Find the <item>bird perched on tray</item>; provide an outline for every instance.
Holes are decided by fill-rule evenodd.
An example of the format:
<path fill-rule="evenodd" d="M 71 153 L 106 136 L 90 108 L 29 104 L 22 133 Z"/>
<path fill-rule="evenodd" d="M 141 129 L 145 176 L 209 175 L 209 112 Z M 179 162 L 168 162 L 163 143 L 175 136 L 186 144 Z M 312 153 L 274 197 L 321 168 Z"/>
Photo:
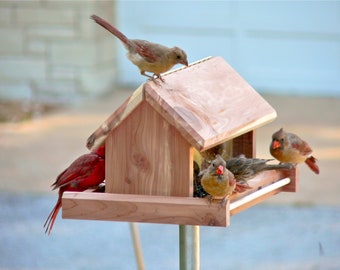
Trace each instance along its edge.
<path fill-rule="evenodd" d="M 201 184 L 203 188 L 210 196 L 210 201 L 216 197 L 222 197 L 221 205 L 224 206 L 228 198 L 233 192 L 235 188 L 236 184 L 236 180 L 234 176 L 226 167 L 226 163 L 224 159 L 219 155 L 214 159 L 206 170 L 201 171 L 199 175 L 202 175 Z"/>
<path fill-rule="evenodd" d="M 83 155 L 78 158 L 66 169 L 57 177 L 56 181 L 52 184 L 53 190 L 59 188 L 58 197 L 57 203 L 48 216 L 44 225 L 44 228 L 46 228 L 45 233 L 49 234 L 52 230 L 55 220 L 62 205 L 62 196 L 65 191 L 76 191 L 80 192 L 92 187 L 96 186 L 103 182 L 105 178 L 105 146 L 103 145 L 91 152 Z"/>
<path fill-rule="evenodd" d="M 269 170 L 286 169 L 291 169 L 293 166 L 290 164 L 268 164 L 266 163 L 274 159 L 247 158 L 243 154 L 238 157 L 231 158 L 226 161 L 226 168 L 231 171 L 234 175 L 237 181 L 243 183 L 254 177 L 259 173 L 263 171 Z"/>
<path fill-rule="evenodd" d="M 270 154 L 282 163 L 290 163 L 296 165 L 299 163 L 305 162 L 308 166 L 314 173 L 319 174 L 319 168 L 316 162 L 316 158 L 312 156 L 312 150 L 308 143 L 303 140 L 296 135 L 292 133 L 286 133 L 282 127 L 279 131 L 275 132 L 272 136 L 272 141 L 270 145 Z"/>
<path fill-rule="evenodd" d="M 165 46 L 155 43 L 150 42 L 145 40 L 133 39 L 129 39 L 122 33 L 116 28 L 105 20 L 95 14 L 90 17 L 97 23 L 117 37 L 123 44 L 127 50 L 127 58 L 134 64 L 139 68 L 141 74 L 150 78 L 156 77 L 162 80 L 161 74 L 171 69 L 174 65 L 178 64 L 182 64 L 188 66 L 187 56 L 185 52 L 178 47 L 169 48 Z M 145 72 L 153 73 L 153 76 L 147 75 Z"/>
<path fill-rule="evenodd" d="M 243 155 L 238 156 L 240 157 L 236 157 L 225 160 L 226 165 L 226 169 L 230 171 L 234 176 L 236 180 L 236 185 L 234 191 L 235 192 L 241 193 L 251 188 L 247 182 L 249 179 L 253 178 L 259 173 L 263 171 L 269 170 L 286 169 L 290 169 L 294 166 L 288 163 L 284 164 L 268 164 L 266 163 L 274 159 L 247 158 Z M 198 166 L 195 163 L 194 170 L 194 197 L 205 197 L 207 194 L 202 189 L 200 180 L 197 174 L 197 170 Z"/>

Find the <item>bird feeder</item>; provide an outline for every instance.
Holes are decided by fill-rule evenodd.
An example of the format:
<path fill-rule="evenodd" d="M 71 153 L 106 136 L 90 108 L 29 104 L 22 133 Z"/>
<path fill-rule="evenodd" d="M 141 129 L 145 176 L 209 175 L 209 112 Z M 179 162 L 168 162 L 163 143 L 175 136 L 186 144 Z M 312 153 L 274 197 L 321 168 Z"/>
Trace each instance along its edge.
<path fill-rule="evenodd" d="M 296 169 L 268 171 L 261 173 L 249 181 L 250 189 L 243 193 L 233 195 L 224 206 L 216 203 L 209 204 L 207 199 L 193 197 L 193 171 L 194 151 L 203 152 L 228 141 L 231 146 L 232 157 L 243 154 L 247 157 L 255 157 L 255 137 L 256 129 L 274 120 L 276 116 L 275 110 L 227 63 L 220 57 L 211 57 L 192 64 L 186 68 L 181 68 L 163 75 L 164 82 L 152 80 L 141 85 L 88 139 L 88 147 L 92 149 L 105 142 L 106 147 L 106 182 L 105 193 L 81 192 L 65 192 L 62 200 L 63 218 L 76 219 L 177 224 L 184 225 L 229 226 L 230 216 L 246 209 L 282 191 L 295 192 L 297 184 Z"/>

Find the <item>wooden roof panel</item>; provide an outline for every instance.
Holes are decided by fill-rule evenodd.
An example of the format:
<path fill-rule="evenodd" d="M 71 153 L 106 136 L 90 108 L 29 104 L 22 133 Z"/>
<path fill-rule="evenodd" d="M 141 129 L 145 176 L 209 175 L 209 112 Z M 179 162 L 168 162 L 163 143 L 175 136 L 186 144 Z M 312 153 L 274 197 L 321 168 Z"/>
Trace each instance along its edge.
<path fill-rule="evenodd" d="M 163 75 L 164 81 L 154 80 L 149 81 L 139 87 L 128 100 L 119 107 L 89 138 L 87 144 L 88 148 L 93 149 L 103 142 L 108 134 L 116 127 L 139 105 L 141 101 L 145 100 L 171 124 L 176 127 L 185 139 L 196 148 L 201 151 L 208 149 L 220 143 L 238 136 L 265 124 L 273 120 L 276 116 L 275 110 L 221 57 L 211 57 L 195 63 L 186 68 L 181 68 Z"/>
<path fill-rule="evenodd" d="M 276 117 L 276 112 L 237 72 L 220 57 L 214 57 L 199 62 L 186 68 L 171 72 L 163 76 L 165 83 L 159 84 L 152 81 L 145 84 L 145 99 L 170 122 L 180 130 L 184 137 L 199 150 L 203 150 L 265 124 Z"/>

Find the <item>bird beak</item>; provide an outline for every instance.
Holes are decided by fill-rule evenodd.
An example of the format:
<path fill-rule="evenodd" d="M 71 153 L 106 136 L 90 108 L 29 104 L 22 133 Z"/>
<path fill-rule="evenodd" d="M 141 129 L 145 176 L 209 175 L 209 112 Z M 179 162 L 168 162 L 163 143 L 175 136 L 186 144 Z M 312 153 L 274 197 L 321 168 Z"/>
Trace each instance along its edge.
<path fill-rule="evenodd" d="M 182 64 L 186 66 L 190 66 L 188 65 L 188 61 L 186 60 L 184 60 L 180 62 Z"/>
<path fill-rule="evenodd" d="M 281 143 L 275 140 L 274 142 L 273 140 L 272 147 L 273 149 L 277 149 L 281 147 Z"/>
<path fill-rule="evenodd" d="M 224 172 L 224 167 L 221 165 L 220 164 L 216 170 L 216 174 L 218 175 L 222 175 Z"/>

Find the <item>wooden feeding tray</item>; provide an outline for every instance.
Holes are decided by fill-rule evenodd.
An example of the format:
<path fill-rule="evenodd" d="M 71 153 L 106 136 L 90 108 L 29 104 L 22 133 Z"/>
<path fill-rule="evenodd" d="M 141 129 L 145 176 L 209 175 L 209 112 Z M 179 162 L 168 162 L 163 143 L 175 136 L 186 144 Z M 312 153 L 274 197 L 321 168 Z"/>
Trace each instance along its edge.
<path fill-rule="evenodd" d="M 118 194 L 87 192 L 65 192 L 62 203 L 63 207 L 63 218 L 72 219 L 113 221 L 141 222 L 169 224 L 212 226 L 219 226 L 224 227 L 229 226 L 231 216 L 265 200 L 270 197 L 282 191 L 296 192 L 296 172 L 293 168 L 292 170 L 268 171 L 260 174 L 249 181 L 253 189 L 243 193 L 234 194 L 224 207 L 217 201 L 213 201 L 210 205 L 206 198 L 179 197 L 171 196 L 158 196 L 127 194 Z"/>
<path fill-rule="evenodd" d="M 176 224 L 193 225 L 228 226 L 230 215 L 235 214 L 279 192 L 296 190 L 296 169 L 288 170 L 269 171 L 260 174 L 249 182 L 252 189 L 244 193 L 233 195 L 224 208 L 218 203 L 209 204 L 205 198 L 193 198 L 193 174 L 194 150 L 201 152 L 227 142 L 232 156 L 243 154 L 249 157 L 255 157 L 255 129 L 275 119 L 276 112 L 231 66 L 218 56 L 196 62 L 188 67 L 164 74 L 164 83 L 157 81 L 149 81 L 138 88 L 88 139 L 87 146 L 92 150 L 104 142 L 106 146 L 106 193 L 82 192 L 65 192 L 62 200 L 63 218 Z"/>

